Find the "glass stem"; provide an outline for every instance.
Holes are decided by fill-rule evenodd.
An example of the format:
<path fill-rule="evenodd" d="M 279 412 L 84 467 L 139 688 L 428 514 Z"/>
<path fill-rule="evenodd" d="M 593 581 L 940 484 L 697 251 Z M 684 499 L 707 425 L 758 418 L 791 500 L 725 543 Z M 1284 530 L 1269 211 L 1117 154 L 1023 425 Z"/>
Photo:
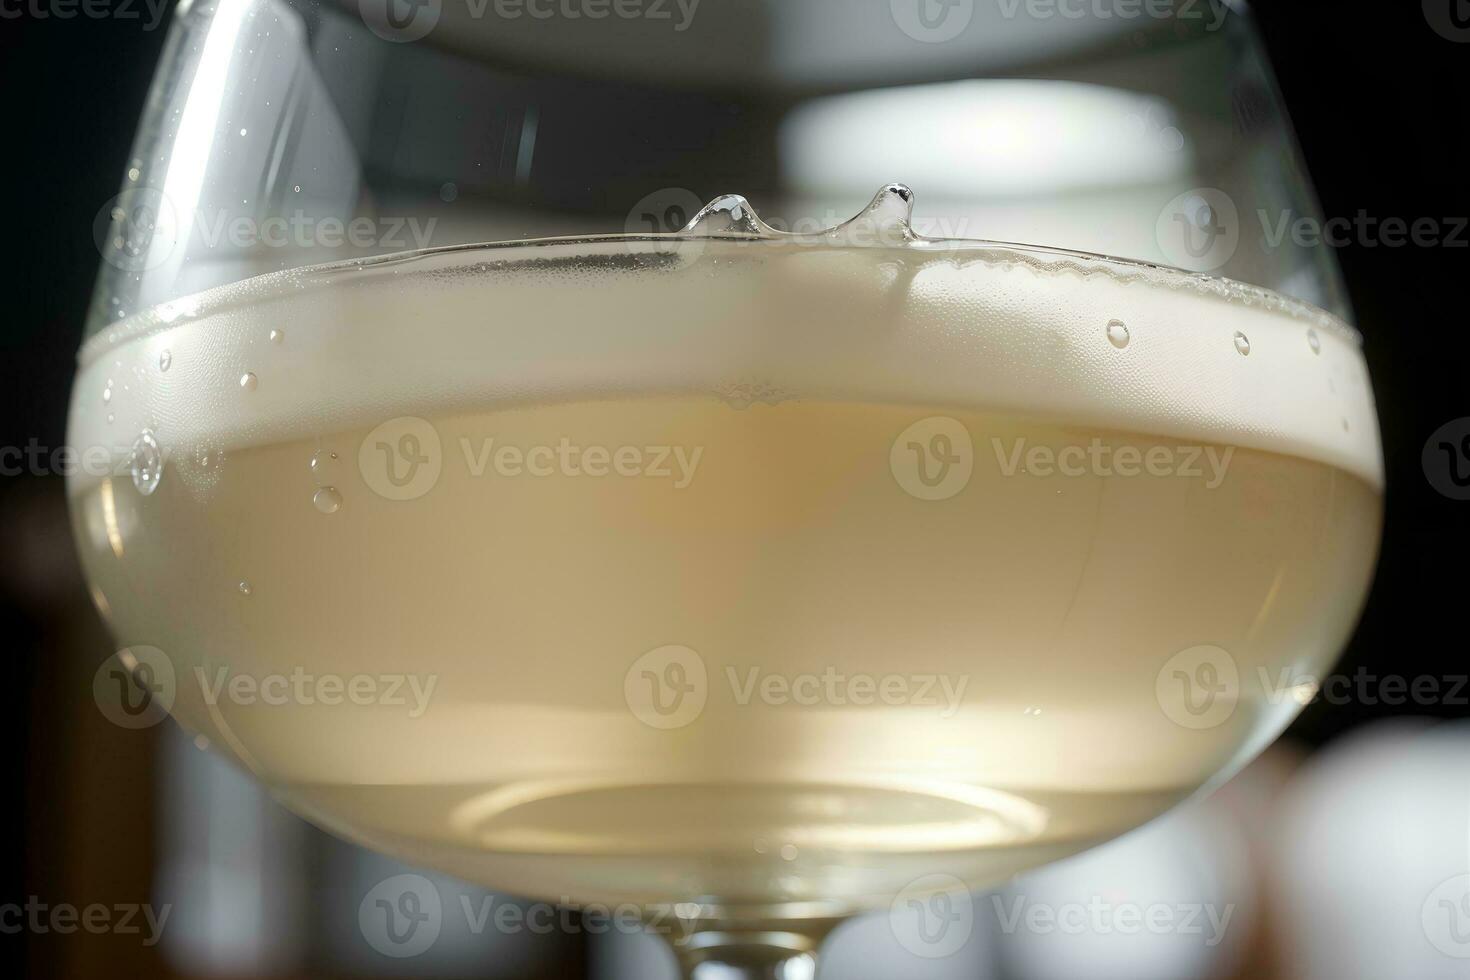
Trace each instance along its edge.
<path fill-rule="evenodd" d="M 798 923 L 775 923 L 749 927 L 712 924 L 698 928 L 683 937 L 668 937 L 686 980 L 811 980 L 815 977 L 818 949 L 838 920 L 804 920 Z"/>

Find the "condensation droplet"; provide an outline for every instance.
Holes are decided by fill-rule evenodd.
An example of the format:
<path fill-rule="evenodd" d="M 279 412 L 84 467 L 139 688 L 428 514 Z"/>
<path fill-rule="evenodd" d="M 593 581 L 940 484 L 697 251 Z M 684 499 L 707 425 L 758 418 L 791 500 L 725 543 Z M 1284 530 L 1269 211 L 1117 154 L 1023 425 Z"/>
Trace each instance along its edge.
<path fill-rule="evenodd" d="M 109 412 L 106 417 L 107 424 L 111 424 L 115 421 L 115 417 L 114 413 Z"/>
<path fill-rule="evenodd" d="M 329 486 L 317 489 L 312 498 L 313 505 L 319 512 L 327 514 L 335 513 L 341 506 L 343 498 L 339 491 L 334 487 Z"/>
<path fill-rule="evenodd" d="M 102 399 L 104 403 L 109 403 L 112 399 L 112 387 L 113 383 L 110 379 L 104 388 L 102 395 Z"/>
<path fill-rule="evenodd" d="M 323 450 L 319 450 L 312 455 L 309 465 L 314 474 L 324 472 L 330 462 L 334 462 L 338 457 L 336 453 Z"/>
<path fill-rule="evenodd" d="M 171 365 L 172 361 L 172 356 L 170 351 L 166 349 L 160 353 L 158 362 L 160 371 L 167 371 Z"/>
<path fill-rule="evenodd" d="M 139 493 L 145 496 L 152 494 L 160 482 L 163 464 L 162 452 L 152 432 L 146 429 L 139 434 L 132 447 L 129 463 L 130 473 L 134 484 Z"/>
<path fill-rule="evenodd" d="M 283 343 L 284 338 L 284 334 L 282 330 L 278 329 L 272 329 L 268 335 L 270 342 L 277 344 Z"/>
<path fill-rule="evenodd" d="M 252 372 L 247 372 L 242 374 L 239 380 L 239 384 L 242 389 L 246 391 L 254 391 L 258 386 L 258 377 Z"/>
<path fill-rule="evenodd" d="M 1249 339 L 1240 331 L 1234 332 L 1234 346 L 1238 353 L 1244 356 L 1250 354 L 1251 346 Z"/>
<path fill-rule="evenodd" d="M 251 596 L 254 590 L 248 580 L 241 580 L 238 584 L 237 588 L 240 593 L 245 596 Z"/>
<path fill-rule="evenodd" d="M 1129 330 L 1121 320 L 1113 319 L 1107 325 L 1106 331 L 1109 342 L 1116 348 L 1121 349 L 1126 347 L 1130 340 Z"/>
<path fill-rule="evenodd" d="M 1308 328 L 1307 337 L 1308 345 L 1314 354 L 1319 354 L 1321 347 L 1320 339 L 1315 329 Z"/>

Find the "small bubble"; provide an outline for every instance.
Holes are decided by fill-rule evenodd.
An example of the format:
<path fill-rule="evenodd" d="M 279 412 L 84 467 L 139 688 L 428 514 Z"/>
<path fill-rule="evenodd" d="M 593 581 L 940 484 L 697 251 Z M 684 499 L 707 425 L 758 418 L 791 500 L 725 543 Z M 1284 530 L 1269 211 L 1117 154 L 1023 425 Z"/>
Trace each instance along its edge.
<path fill-rule="evenodd" d="M 254 391 L 258 386 L 258 377 L 252 372 L 247 372 L 242 374 L 239 380 L 239 386 L 246 391 Z"/>
<path fill-rule="evenodd" d="M 172 356 L 170 351 L 166 349 L 160 353 L 158 362 L 160 371 L 166 372 L 172 364 Z"/>
<path fill-rule="evenodd" d="M 309 465 L 314 474 L 324 472 L 327 466 L 338 458 L 336 453 L 323 450 L 319 450 L 312 455 Z"/>
<path fill-rule="evenodd" d="M 1125 324 L 1121 320 L 1113 319 L 1107 325 L 1106 331 L 1109 342 L 1116 348 L 1121 349 L 1126 347 L 1130 340 L 1130 334 Z"/>
<path fill-rule="evenodd" d="M 242 127 L 239 131 L 239 135 L 243 137 L 247 135 L 247 129 Z"/>
<path fill-rule="evenodd" d="M 1237 331 L 1234 334 L 1234 346 L 1238 353 L 1242 355 L 1249 355 L 1251 349 L 1251 345 L 1249 340 L 1244 333 Z"/>
<path fill-rule="evenodd" d="M 110 379 L 104 388 L 102 395 L 102 399 L 104 403 L 110 403 L 112 396 L 112 387 L 113 383 Z"/>
<path fill-rule="evenodd" d="M 782 859 L 786 861 L 794 861 L 798 855 L 798 848 L 793 844 L 788 843 L 781 846 L 779 853 Z"/>
<path fill-rule="evenodd" d="M 318 511 L 325 514 L 331 514 L 340 509 L 343 497 L 336 488 L 328 486 L 320 488 L 314 493 L 312 500 L 313 504 Z"/>
<path fill-rule="evenodd" d="M 756 854 L 763 854 L 767 852 L 769 848 L 768 842 L 763 838 L 757 838 L 753 843 L 753 848 Z"/>
<path fill-rule="evenodd" d="M 137 181 L 141 175 L 140 169 L 136 167 L 131 167 L 127 172 L 127 176 L 130 181 Z"/>
<path fill-rule="evenodd" d="M 293 190 L 294 192 L 298 193 L 301 191 L 301 187 L 298 183 L 298 185 L 294 185 Z"/>
<path fill-rule="evenodd" d="M 1320 339 L 1315 329 L 1308 328 L 1307 337 L 1308 346 L 1314 354 L 1319 354 L 1321 349 Z"/>
<path fill-rule="evenodd" d="M 269 333 L 268 338 L 271 343 L 279 344 L 283 342 L 284 338 L 284 334 L 282 330 L 278 329 L 272 329 Z"/>
<path fill-rule="evenodd" d="M 254 590 L 248 580 L 241 580 L 237 587 L 239 592 L 244 596 L 251 596 Z"/>
<path fill-rule="evenodd" d="M 193 744 L 197 749 L 202 751 L 208 749 L 210 744 L 208 737 L 202 734 L 198 734 L 193 740 Z"/>
<path fill-rule="evenodd" d="M 135 441 L 130 455 L 129 468 L 133 482 L 139 493 L 145 496 L 151 495 L 160 482 L 163 463 L 162 454 L 157 442 L 151 431 L 144 429 Z"/>
<path fill-rule="evenodd" d="M 109 412 L 106 417 L 107 424 L 111 424 L 115 421 L 115 417 L 114 413 Z"/>
<path fill-rule="evenodd" d="M 458 195 L 458 190 L 457 185 L 453 182 L 442 183 L 439 193 L 442 201 L 449 203 L 455 201 Z"/>

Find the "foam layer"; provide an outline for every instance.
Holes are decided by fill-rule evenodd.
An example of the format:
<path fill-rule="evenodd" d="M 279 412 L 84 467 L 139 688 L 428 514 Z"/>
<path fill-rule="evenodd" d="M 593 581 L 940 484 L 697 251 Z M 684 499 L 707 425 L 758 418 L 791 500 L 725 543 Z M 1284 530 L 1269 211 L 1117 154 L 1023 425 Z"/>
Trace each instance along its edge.
<path fill-rule="evenodd" d="M 431 414 L 496 405 L 643 395 L 704 393 L 736 403 L 809 399 L 952 405 L 1276 451 L 1328 463 L 1381 486 L 1382 470 L 1373 400 L 1355 333 L 1329 315 L 1272 293 L 1222 280 L 1076 254 L 990 244 L 914 240 L 881 244 L 732 234 L 713 237 L 624 237 L 446 249 L 261 276 L 137 314 L 85 345 L 71 419 L 74 445 L 128 446 L 145 427 L 173 453 L 230 448 L 331 432 L 407 414 Z"/>

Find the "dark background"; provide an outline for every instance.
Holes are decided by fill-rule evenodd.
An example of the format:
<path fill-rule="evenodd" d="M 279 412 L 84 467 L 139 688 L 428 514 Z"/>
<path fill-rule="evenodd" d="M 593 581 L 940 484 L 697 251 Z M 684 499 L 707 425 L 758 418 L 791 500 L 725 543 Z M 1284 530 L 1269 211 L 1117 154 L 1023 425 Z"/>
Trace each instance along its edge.
<path fill-rule="evenodd" d="M 165 31 L 144 31 L 145 19 L 34 19 L 11 0 L 0 6 L 0 187 L 5 195 L 0 323 L 0 445 L 60 445 L 82 320 L 99 261 L 91 227 L 99 205 L 115 193 Z M 1470 336 L 1465 313 L 1470 247 L 1469 228 L 1454 247 L 1390 247 L 1358 240 L 1338 250 L 1377 396 L 1387 474 L 1386 522 L 1376 584 L 1338 672 L 1441 676 L 1466 673 L 1466 553 L 1470 546 L 1470 504 L 1439 494 L 1428 481 L 1420 454 L 1432 431 L 1470 413 Z M 1431 29 L 1420 4 L 1309 4 L 1257 3 L 1255 10 L 1325 216 L 1452 220 L 1469 215 L 1465 94 L 1470 74 L 1470 43 L 1453 43 Z M 94 853 L 126 870 L 148 860 L 149 841 L 130 836 L 140 821 L 120 807 L 103 835 L 74 826 L 79 814 L 110 809 L 117 801 L 92 797 L 87 772 L 111 771 L 136 781 L 150 778 L 147 759 L 97 717 L 95 732 L 72 723 L 71 706 L 89 699 L 90 672 L 43 659 L 40 652 L 94 643 L 99 659 L 109 647 L 86 598 L 67 537 L 54 531 L 63 503 L 60 477 L 0 477 L 0 638 L 10 681 L 0 729 L 11 801 L 4 809 L 19 822 L 0 854 L 0 902 L 31 893 Z M 1455 704 L 1402 706 L 1356 703 L 1309 706 L 1291 732 L 1306 744 L 1320 745 L 1387 714 L 1465 715 Z M 0 936 L 0 962 L 20 953 L 25 936 Z M 47 956 L 32 949 L 32 971 Z"/>

